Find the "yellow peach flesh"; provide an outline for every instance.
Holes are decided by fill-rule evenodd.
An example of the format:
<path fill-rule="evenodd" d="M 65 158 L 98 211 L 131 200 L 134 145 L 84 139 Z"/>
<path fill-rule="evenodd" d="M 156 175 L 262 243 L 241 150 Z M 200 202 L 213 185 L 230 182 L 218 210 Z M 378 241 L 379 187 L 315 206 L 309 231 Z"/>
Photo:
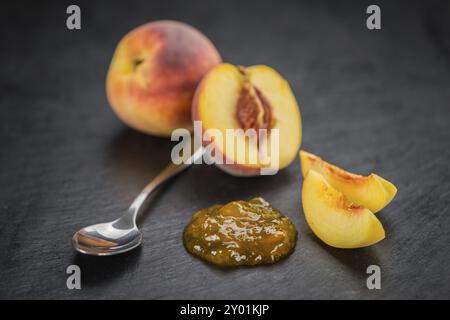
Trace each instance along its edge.
<path fill-rule="evenodd" d="M 350 201 L 357 203 L 366 207 L 371 211 L 375 213 L 384 208 L 394 197 L 397 191 L 396 187 L 391 183 L 385 179 L 375 174 L 371 174 L 367 176 L 356 175 L 324 161 L 320 158 L 312 154 L 301 150 L 300 155 L 302 172 L 304 177 L 311 169 L 321 174 L 331 186 L 343 193 Z"/>
<path fill-rule="evenodd" d="M 383 227 L 380 222 L 370 210 L 362 206 L 354 204 L 347 199 L 342 193 L 333 188 L 321 174 L 313 170 L 309 170 L 306 175 L 303 185 L 302 192 L 302 201 L 305 218 L 315 235 L 327 244 L 334 247 L 341 248 L 358 248 L 372 245 L 380 241 L 385 238 L 385 233 Z"/>
<path fill-rule="evenodd" d="M 236 107 L 242 88 L 244 77 L 239 68 L 230 64 L 221 64 L 208 73 L 197 90 L 193 105 L 193 119 L 202 121 L 203 130 L 215 130 L 223 136 L 225 141 L 216 144 L 216 148 L 226 157 L 232 158 L 233 165 L 221 168 L 232 174 L 239 175 L 257 175 L 261 167 L 271 167 L 272 164 L 253 163 L 249 160 L 251 156 L 258 153 L 258 145 L 243 137 L 238 137 L 233 154 L 226 154 L 226 129 L 239 129 L 240 125 L 236 117 Z M 301 126 L 300 113 L 294 96 L 287 82 L 272 68 L 265 66 L 252 66 L 245 69 L 247 79 L 264 94 L 272 107 L 272 113 L 274 120 L 274 125 L 272 129 L 278 129 L 280 137 L 279 156 L 278 168 L 281 169 L 289 165 L 295 158 L 301 143 Z M 240 147 L 246 148 L 244 152 L 237 152 Z M 266 149 L 271 150 L 270 138 Z"/>

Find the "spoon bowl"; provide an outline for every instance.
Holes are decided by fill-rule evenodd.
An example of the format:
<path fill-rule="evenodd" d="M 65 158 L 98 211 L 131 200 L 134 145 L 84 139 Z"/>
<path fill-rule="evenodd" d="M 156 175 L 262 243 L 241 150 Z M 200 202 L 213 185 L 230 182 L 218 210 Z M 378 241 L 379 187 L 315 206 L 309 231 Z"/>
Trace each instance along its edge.
<path fill-rule="evenodd" d="M 72 238 L 72 242 L 74 247 L 78 252 L 90 255 L 95 255 L 102 256 L 119 254 L 134 249 L 142 243 L 142 235 L 136 226 L 126 229 L 119 229 L 120 219 L 111 222 L 98 224 L 86 227 L 76 232 Z"/>
<path fill-rule="evenodd" d="M 151 193 L 162 184 L 183 171 L 203 155 L 203 149 L 200 145 L 192 154 L 186 155 L 169 164 L 163 171 L 150 182 L 135 199 L 125 214 L 120 218 L 111 222 L 92 225 L 79 230 L 72 236 L 72 243 L 76 251 L 85 254 L 99 256 L 106 256 L 120 254 L 131 250 L 139 246 L 142 242 L 142 234 L 138 229 L 136 223 L 136 219 L 143 207 L 144 202 L 148 199 Z"/>

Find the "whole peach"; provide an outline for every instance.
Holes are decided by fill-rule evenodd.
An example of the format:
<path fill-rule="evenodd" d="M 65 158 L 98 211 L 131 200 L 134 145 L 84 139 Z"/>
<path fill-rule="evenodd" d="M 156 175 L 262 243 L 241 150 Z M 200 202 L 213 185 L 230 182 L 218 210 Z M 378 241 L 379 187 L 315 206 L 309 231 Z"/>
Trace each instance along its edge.
<path fill-rule="evenodd" d="M 201 33 L 196 29 L 184 23 L 166 20 L 161 20 L 145 24 L 131 31 L 121 40 L 116 49 L 108 72 L 106 84 L 107 96 L 110 104 L 117 115 L 129 126 L 142 132 L 162 136 L 169 136 L 174 129 L 179 128 L 192 129 L 191 114 L 191 104 L 194 93 L 199 82 L 208 71 L 221 62 L 221 57 L 212 43 Z"/>

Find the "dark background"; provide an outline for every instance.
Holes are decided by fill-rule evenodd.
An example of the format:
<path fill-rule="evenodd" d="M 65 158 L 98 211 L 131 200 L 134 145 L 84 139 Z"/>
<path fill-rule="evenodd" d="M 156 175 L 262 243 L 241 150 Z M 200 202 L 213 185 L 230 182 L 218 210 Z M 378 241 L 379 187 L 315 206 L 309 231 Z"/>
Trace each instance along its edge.
<path fill-rule="evenodd" d="M 450 7 L 448 1 L 291 1 L 73 1 L 35 2 L 11 1 L 3 4 L 0 14 L 0 298 L 231 298 L 235 299 L 350 298 L 450 298 L 449 172 L 450 106 Z M 70 240 L 75 231 L 87 225 L 114 219 L 124 211 L 143 186 L 170 161 L 171 141 L 143 135 L 125 127 L 111 111 L 105 97 L 105 75 L 116 44 L 127 31 L 143 23 L 158 19 L 176 19 L 190 23 L 202 31 L 214 42 L 225 61 L 243 65 L 264 64 L 272 66 L 288 79 L 299 101 L 303 120 L 303 148 L 351 171 L 364 174 L 375 172 L 393 182 L 400 189 L 393 202 L 379 214 L 388 237 L 376 246 L 355 250 L 339 250 L 324 245 L 312 234 L 305 221 L 301 207 L 300 189 L 302 181 L 298 160 L 276 176 L 247 179 L 234 178 L 211 166 L 195 166 L 167 186 L 155 197 L 141 226 L 145 243 L 141 248 L 124 255 L 105 258 L 82 256 L 73 251 Z M 182 246 L 182 231 L 195 211 L 209 205 L 261 195 L 291 218 L 299 231 L 298 247 L 289 258 L 273 266 L 227 270 L 218 269 L 190 256 Z M 82 31 L 66 30 L 66 6 L 77 3 L 82 9 Z M 365 26 L 367 5 L 377 3 L 382 9 L 382 30 L 370 31 Z M 366 288 L 366 267 L 371 264 L 381 265 L 383 289 L 371 291 Z M 82 290 L 66 290 L 66 266 L 78 264 L 82 271 Z"/>

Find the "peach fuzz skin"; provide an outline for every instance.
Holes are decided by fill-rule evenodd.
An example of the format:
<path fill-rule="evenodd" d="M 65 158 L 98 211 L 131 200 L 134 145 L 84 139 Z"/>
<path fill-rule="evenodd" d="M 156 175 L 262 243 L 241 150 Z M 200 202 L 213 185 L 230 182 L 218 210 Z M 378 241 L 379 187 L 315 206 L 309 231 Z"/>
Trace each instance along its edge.
<path fill-rule="evenodd" d="M 107 75 L 106 88 L 109 103 L 119 118 L 132 128 L 145 133 L 161 136 L 170 136 L 173 130 L 177 128 L 183 128 L 192 129 L 191 114 L 191 103 L 197 86 L 203 77 L 208 71 L 221 62 L 221 58 L 215 47 L 206 37 L 193 27 L 180 22 L 164 20 L 148 23 L 133 30 L 122 39 L 116 49 Z"/>

